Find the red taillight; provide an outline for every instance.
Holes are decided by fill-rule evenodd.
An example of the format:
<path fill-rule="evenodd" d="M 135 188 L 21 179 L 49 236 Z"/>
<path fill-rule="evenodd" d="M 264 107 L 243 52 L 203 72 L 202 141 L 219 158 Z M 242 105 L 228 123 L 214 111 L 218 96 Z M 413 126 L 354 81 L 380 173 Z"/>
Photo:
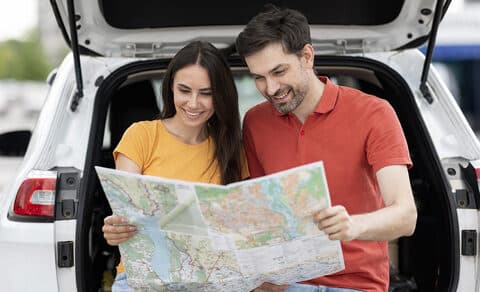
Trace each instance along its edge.
<path fill-rule="evenodd" d="M 54 215 L 55 192 L 56 186 L 56 179 L 52 178 L 27 178 L 22 183 L 17 193 L 13 208 L 13 212 L 17 215 L 26 216 L 30 216 L 53 217 Z"/>

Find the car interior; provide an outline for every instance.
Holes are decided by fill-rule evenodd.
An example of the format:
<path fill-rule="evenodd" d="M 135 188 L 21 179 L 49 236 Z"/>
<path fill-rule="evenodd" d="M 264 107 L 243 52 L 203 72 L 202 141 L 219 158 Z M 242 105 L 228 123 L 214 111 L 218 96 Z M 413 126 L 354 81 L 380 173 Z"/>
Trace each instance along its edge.
<path fill-rule="evenodd" d="M 452 234 L 458 233 L 450 217 L 452 207 L 449 198 L 447 182 L 441 166 L 410 89 L 398 73 L 380 63 L 357 57 L 325 57 L 316 58 L 316 69 L 318 74 L 329 76 L 331 80 L 341 85 L 351 86 L 389 101 L 397 113 L 405 133 L 414 165 L 409 171 L 411 183 L 418 210 L 418 219 L 415 233 L 409 237 L 405 237 L 391 243 L 391 276 L 390 291 L 445 291 L 454 280 L 455 256 L 452 251 L 456 246 Z M 85 168 L 77 228 L 76 266 L 77 270 L 77 285 L 80 291 L 94 291 L 100 288 L 107 289 L 112 283 L 119 257 L 118 249 L 107 245 L 102 234 L 103 218 L 112 213 L 92 166 L 114 167 L 112 152 L 127 127 L 136 121 L 156 119 L 161 105 L 158 88 L 161 84 L 162 75 L 169 60 L 138 61 L 119 70 L 101 82 L 97 96 Z M 237 58 L 232 57 L 230 60 L 238 88 L 242 114 L 247 108 L 264 100 L 257 91 L 245 65 Z"/>

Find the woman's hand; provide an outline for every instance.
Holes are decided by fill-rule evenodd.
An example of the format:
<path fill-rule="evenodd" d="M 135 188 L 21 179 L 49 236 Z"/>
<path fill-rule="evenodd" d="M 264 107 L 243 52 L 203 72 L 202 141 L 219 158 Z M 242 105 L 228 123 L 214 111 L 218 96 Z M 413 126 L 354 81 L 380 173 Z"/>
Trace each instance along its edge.
<path fill-rule="evenodd" d="M 104 218 L 104 225 L 102 229 L 104 237 L 109 245 L 116 246 L 126 241 L 136 234 L 137 228 L 133 225 L 128 224 L 128 220 L 122 217 L 112 215 Z"/>

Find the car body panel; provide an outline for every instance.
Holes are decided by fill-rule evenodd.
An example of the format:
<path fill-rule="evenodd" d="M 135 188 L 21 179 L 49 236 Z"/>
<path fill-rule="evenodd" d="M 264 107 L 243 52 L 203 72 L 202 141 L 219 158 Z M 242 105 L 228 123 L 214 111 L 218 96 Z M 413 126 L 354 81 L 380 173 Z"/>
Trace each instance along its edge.
<path fill-rule="evenodd" d="M 93 106 L 96 93 L 93 83 L 98 76 L 110 74 L 108 66 L 97 59 L 85 56 L 82 61 L 86 71 L 90 77 L 85 79 L 86 88 L 84 97 L 78 111 L 74 112 L 70 111 L 70 102 L 73 95 L 75 82 L 73 74 L 74 68 L 72 55 L 69 55 L 58 70 L 57 76 L 47 97 L 39 117 L 23 162 L 14 181 L 10 185 L 6 192 L 0 196 L 0 258 L 0 273 L 5 276 L 7 282 L 1 285 L 5 291 L 76 291 L 76 285 L 75 266 L 70 268 L 58 268 L 57 263 L 57 242 L 64 241 L 70 241 L 75 242 L 76 234 L 76 220 L 56 221 L 52 223 L 37 223 L 15 222 L 7 218 L 8 214 L 16 195 L 16 191 L 24 179 L 33 170 L 47 170 L 57 166 L 69 166 L 83 171 L 92 118 Z M 116 68 L 129 60 L 118 60 L 121 62 L 111 62 Z"/>
<path fill-rule="evenodd" d="M 416 68 L 423 66 L 424 57 L 422 53 L 417 50 L 407 50 L 401 53 L 390 53 L 378 54 L 377 60 L 387 64 L 393 69 L 397 71 L 414 91 L 415 99 L 417 106 L 428 129 L 438 155 L 441 160 L 447 158 L 460 156 L 470 160 L 476 160 L 480 158 L 480 145 L 475 135 L 454 98 L 448 90 L 446 86 L 440 79 L 434 68 L 430 73 L 427 81 L 430 88 L 435 88 L 431 91 L 434 98 L 434 102 L 430 103 L 425 99 L 419 89 L 421 72 Z"/>
<path fill-rule="evenodd" d="M 113 27 L 106 19 L 100 6 L 101 1 L 84 1 L 74 0 L 74 6 L 77 17 L 76 21 L 79 45 L 90 51 L 103 56 L 126 56 L 155 57 L 172 55 L 190 41 L 199 39 L 208 40 L 220 47 L 230 46 L 246 22 L 234 23 L 235 18 L 229 25 L 214 25 L 216 16 L 220 14 L 227 14 L 231 11 L 231 7 L 219 5 L 211 7 L 202 12 L 202 17 L 211 20 L 212 24 L 207 26 L 201 26 L 186 17 L 183 21 L 186 25 L 175 27 L 148 27 L 148 22 L 142 27 L 137 26 L 131 29 Z M 424 38 L 417 46 L 424 42 L 431 31 L 436 0 L 405 0 L 397 17 L 387 23 L 381 23 L 374 25 L 354 25 L 336 24 L 331 21 L 327 24 L 311 22 L 311 28 L 312 42 L 317 49 L 317 53 L 329 54 L 333 52 L 338 54 L 353 51 L 369 52 L 388 51 L 407 46 L 417 40 Z M 53 0 L 58 10 L 61 24 L 65 27 L 65 33 L 69 35 L 67 0 Z M 185 15 L 197 13 L 188 10 L 195 7 L 190 4 L 175 6 Z M 151 9 L 155 1 L 146 1 L 134 4 L 145 10 Z M 346 22 L 349 14 L 345 13 L 343 9 L 337 9 L 338 19 L 342 18 L 342 22 Z M 159 9 L 157 18 L 171 17 L 172 11 L 166 10 L 167 15 Z M 375 9 L 371 7 L 365 10 L 365 19 L 376 17 L 371 12 Z M 129 23 L 128 13 L 124 11 L 123 15 L 125 23 Z M 353 6 L 353 1 L 342 1 Z M 250 16 L 259 11 L 251 11 Z M 380 14 L 384 11 L 380 10 L 375 12 Z M 239 17 L 239 21 L 246 19 Z M 245 13 L 249 12 L 247 8 Z"/>
<path fill-rule="evenodd" d="M 55 248 L 54 244 L 55 240 L 53 224 L 26 223 L 22 222 L 11 222 L 3 213 L 0 219 L 0 256 L 2 259 L 0 262 L 0 272 L 2 276 L 2 290 L 7 291 L 57 291 L 57 280 L 55 254 Z"/>

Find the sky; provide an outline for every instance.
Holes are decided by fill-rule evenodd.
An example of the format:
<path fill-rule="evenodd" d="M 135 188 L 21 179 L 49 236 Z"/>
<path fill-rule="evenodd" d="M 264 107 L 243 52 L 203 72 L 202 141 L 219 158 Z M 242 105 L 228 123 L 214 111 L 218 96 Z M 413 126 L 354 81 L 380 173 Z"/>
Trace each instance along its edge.
<path fill-rule="evenodd" d="M 12 38 L 22 38 L 29 29 L 37 25 L 37 10 L 38 0 L 0 0 L 0 41 Z M 49 1 L 45 1 L 44 5 L 49 5 Z"/>

